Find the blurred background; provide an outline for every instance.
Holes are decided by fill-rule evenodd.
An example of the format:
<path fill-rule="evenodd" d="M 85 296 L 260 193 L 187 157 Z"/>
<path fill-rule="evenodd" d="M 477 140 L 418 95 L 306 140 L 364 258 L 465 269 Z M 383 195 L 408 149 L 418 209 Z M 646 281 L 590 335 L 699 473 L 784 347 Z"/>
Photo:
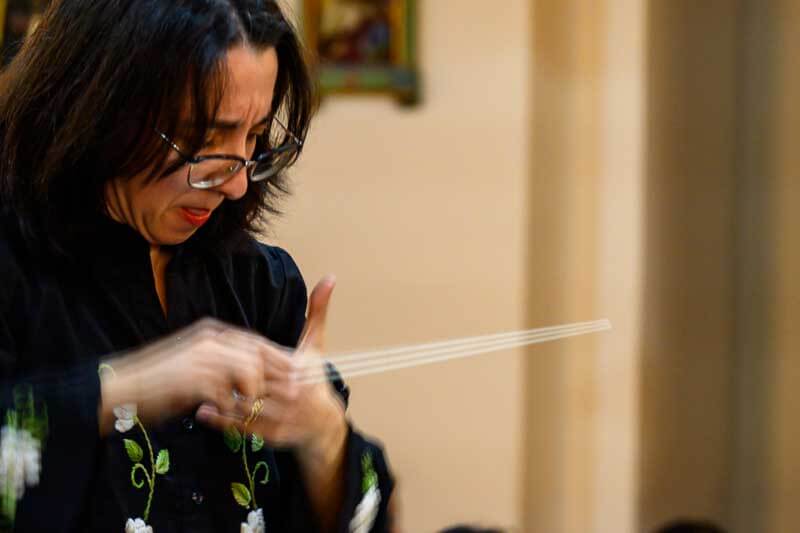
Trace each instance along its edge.
<path fill-rule="evenodd" d="M 268 237 L 292 251 L 311 285 L 327 271 L 339 275 L 329 329 L 333 351 L 391 345 L 606 318 L 615 325 L 609 333 L 353 380 L 352 417 L 359 427 L 383 440 L 398 476 L 404 531 L 425 532 L 464 522 L 531 532 L 645 532 L 678 517 L 709 519 L 736 532 L 789 532 L 800 522 L 800 430 L 795 417 L 800 407 L 800 340 L 794 330 L 800 304 L 800 243 L 797 239 L 800 155 L 794 144 L 800 135 L 800 3 L 792 0 L 502 0 L 418 1 L 418 67 L 422 77 L 421 105 L 405 109 L 386 97 L 329 97 L 324 101 L 294 178 L 295 193 Z"/>
<path fill-rule="evenodd" d="M 800 338 L 794 330 L 800 304 L 800 246 L 793 231 L 800 222 L 798 181 L 800 122 L 800 3 L 794 0 L 418 0 L 415 64 L 422 82 L 416 107 L 378 96 L 327 96 L 294 173 L 295 193 L 264 238 L 288 248 L 312 285 L 328 271 L 339 276 L 328 334 L 331 351 L 395 345 L 608 318 L 613 332 L 352 380 L 351 416 L 359 428 L 383 441 L 397 476 L 402 531 L 431 532 L 461 522 L 527 532 L 649 532 L 677 517 L 711 520 L 733 532 L 791 532 L 800 520 L 800 432 L 795 415 L 800 409 Z M 24 35 L 38 2 L 0 1 L 5 17 L 4 61 L 14 51 L 8 35 Z M 301 19 L 303 0 L 285 0 L 285 5 Z"/>

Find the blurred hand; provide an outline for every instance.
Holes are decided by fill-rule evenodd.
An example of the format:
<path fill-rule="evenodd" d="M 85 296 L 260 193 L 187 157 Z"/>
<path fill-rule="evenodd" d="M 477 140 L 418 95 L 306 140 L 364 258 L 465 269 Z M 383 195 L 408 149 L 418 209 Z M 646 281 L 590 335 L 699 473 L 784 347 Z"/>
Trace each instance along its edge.
<path fill-rule="evenodd" d="M 291 447 L 299 463 L 306 486 L 310 488 L 309 497 L 323 531 L 332 531 L 342 503 L 344 480 L 343 465 L 348 432 L 343 404 L 334 390 L 326 380 L 316 383 L 303 381 L 303 376 L 324 376 L 324 363 L 320 355 L 324 352 L 324 336 L 328 305 L 335 285 L 334 277 L 326 277 L 316 285 L 310 296 L 308 316 L 297 350 L 262 350 L 264 368 L 259 395 L 242 402 L 248 409 L 239 408 L 227 411 L 212 402 L 203 403 L 196 416 L 211 426 L 222 429 L 235 425 L 244 433 L 258 433 L 273 447 Z M 249 411 L 245 418 L 241 416 L 242 411 Z"/>
<path fill-rule="evenodd" d="M 114 372 L 103 372 L 101 383 L 101 405 L 99 409 L 101 434 L 107 434 L 114 423 L 113 408 L 125 404 L 136 404 L 139 419 L 148 422 L 158 422 L 184 412 L 204 402 L 213 404 L 223 411 L 244 416 L 250 412 L 234 396 L 234 390 L 246 397 L 258 397 L 269 392 L 264 379 L 268 361 L 283 356 L 282 349 L 257 335 L 232 327 L 213 319 L 204 319 L 191 326 L 154 344 L 109 362 Z"/>
<path fill-rule="evenodd" d="M 261 350 L 263 369 L 261 382 L 256 385 L 249 383 L 250 390 L 258 389 L 259 393 L 242 402 L 236 409 L 228 409 L 213 401 L 206 401 L 197 412 L 198 419 L 221 430 L 233 424 L 245 432 L 260 434 L 272 447 L 293 447 L 300 453 L 302 462 L 304 454 L 310 457 L 330 450 L 342 444 L 346 431 L 344 405 L 328 382 L 302 383 L 303 376 L 311 374 L 319 376 L 325 373 L 324 361 L 321 356 L 324 351 L 324 336 L 328 306 L 335 283 L 334 277 L 325 277 L 316 285 L 310 296 L 308 316 L 297 350 L 273 347 L 269 350 Z M 263 410 L 245 427 L 252 410 L 254 397 L 263 400 Z"/>

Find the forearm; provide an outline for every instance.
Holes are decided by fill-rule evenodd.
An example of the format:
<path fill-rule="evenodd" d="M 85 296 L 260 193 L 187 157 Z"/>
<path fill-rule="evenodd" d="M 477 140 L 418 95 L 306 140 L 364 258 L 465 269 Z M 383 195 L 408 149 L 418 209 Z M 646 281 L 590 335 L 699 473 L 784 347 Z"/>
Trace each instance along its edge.
<path fill-rule="evenodd" d="M 344 467 L 347 438 L 349 430 L 343 413 L 337 408 L 335 415 L 329 418 L 331 423 L 324 433 L 314 442 L 308 445 L 297 449 L 295 454 L 299 464 L 310 501 L 318 518 L 323 531 L 333 531 L 342 504 L 344 489 Z"/>
<path fill-rule="evenodd" d="M 100 398 L 98 404 L 98 423 L 100 436 L 105 437 L 112 432 L 115 420 L 114 408 L 127 404 L 136 403 L 140 397 L 139 384 L 140 380 L 134 366 L 128 361 L 118 359 L 110 363 L 102 363 L 99 368 L 100 382 Z"/>
<path fill-rule="evenodd" d="M 129 403 L 136 397 L 129 380 L 109 376 L 105 376 L 101 379 L 100 396 L 100 400 L 98 403 L 98 423 L 100 436 L 104 437 L 110 434 L 113 428 L 115 418 L 113 412 L 114 408 L 124 404 Z"/>

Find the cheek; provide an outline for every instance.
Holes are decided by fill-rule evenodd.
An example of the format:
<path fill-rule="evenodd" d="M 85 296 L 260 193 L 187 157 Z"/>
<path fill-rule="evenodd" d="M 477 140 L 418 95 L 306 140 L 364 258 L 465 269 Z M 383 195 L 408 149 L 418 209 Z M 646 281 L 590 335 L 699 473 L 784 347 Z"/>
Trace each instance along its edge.
<path fill-rule="evenodd" d="M 175 205 L 178 198 L 186 192 L 185 177 L 185 170 L 184 170 L 150 183 L 139 189 L 135 197 L 134 209 L 146 217 L 157 217 L 163 215 L 171 206 Z"/>

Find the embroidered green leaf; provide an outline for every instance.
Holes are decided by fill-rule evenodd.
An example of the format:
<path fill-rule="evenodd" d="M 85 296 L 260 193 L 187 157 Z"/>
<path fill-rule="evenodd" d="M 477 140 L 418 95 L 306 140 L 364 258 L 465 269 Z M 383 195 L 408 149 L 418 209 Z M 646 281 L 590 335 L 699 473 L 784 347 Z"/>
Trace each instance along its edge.
<path fill-rule="evenodd" d="M 4 490 L 0 491 L 0 517 L 4 516 L 11 521 L 12 525 L 15 519 L 15 515 L 17 506 L 16 492 L 5 487 L 3 487 Z"/>
<path fill-rule="evenodd" d="M 223 434 L 223 436 L 225 443 L 233 453 L 237 453 L 240 449 L 243 443 L 243 439 L 241 435 L 234 425 L 230 427 L 226 428 Z"/>
<path fill-rule="evenodd" d="M 372 472 L 365 474 L 362 483 L 362 492 L 364 493 L 368 492 L 370 488 L 378 486 L 378 476 L 373 470 Z"/>
<path fill-rule="evenodd" d="M 378 476 L 374 469 L 372 461 L 372 455 L 367 451 L 362 457 L 362 492 L 364 493 L 368 492 L 370 488 L 378 486 Z"/>
<path fill-rule="evenodd" d="M 139 444 L 132 440 L 128 439 L 124 439 L 124 445 L 128 456 L 132 462 L 137 463 L 141 462 L 143 455 L 143 451 Z"/>
<path fill-rule="evenodd" d="M 362 456 L 361 462 L 362 464 L 362 471 L 369 471 L 373 469 L 372 460 L 372 456 L 370 452 L 365 452 Z"/>
<path fill-rule="evenodd" d="M 243 507 L 247 508 L 250 502 L 251 498 L 250 492 L 246 486 L 240 483 L 232 483 L 231 486 L 233 496 L 237 503 Z"/>
<path fill-rule="evenodd" d="M 251 448 L 253 452 L 258 452 L 263 448 L 264 444 L 264 440 L 259 434 L 253 433 L 251 437 Z"/>
<path fill-rule="evenodd" d="M 46 440 L 48 429 L 48 417 L 47 406 L 40 400 L 35 399 L 32 387 L 27 385 L 18 385 L 12 388 L 12 393 L 14 409 L 10 410 L 6 416 L 8 427 L 12 427 L 28 431 L 33 439 L 39 442 L 43 445 Z M 0 487 L 1 492 L 4 487 Z M 13 421 L 9 419 L 13 417 Z"/>
<path fill-rule="evenodd" d="M 253 476 L 254 480 L 257 476 L 257 473 L 260 466 L 263 466 L 265 471 L 264 478 L 260 483 L 263 485 L 267 484 L 269 480 L 269 466 L 263 461 L 259 461 L 255 466 L 253 472 Z"/>
<path fill-rule="evenodd" d="M 167 449 L 163 449 L 159 451 L 156 461 L 155 470 L 156 473 L 161 475 L 165 474 L 169 471 L 170 463 L 169 453 Z"/>

